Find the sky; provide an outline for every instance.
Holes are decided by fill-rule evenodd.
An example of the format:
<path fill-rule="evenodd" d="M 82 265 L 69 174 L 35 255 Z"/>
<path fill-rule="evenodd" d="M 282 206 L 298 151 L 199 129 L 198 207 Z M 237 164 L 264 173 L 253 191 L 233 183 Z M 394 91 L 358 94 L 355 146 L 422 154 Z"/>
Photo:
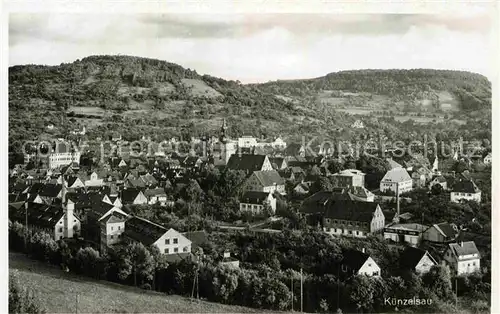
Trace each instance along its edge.
<path fill-rule="evenodd" d="M 71 62 L 90 55 L 117 54 L 147 57 L 169 61 L 194 70 L 201 74 L 208 74 L 226 79 L 239 80 L 244 83 L 254 83 L 282 79 L 293 79 L 318 77 L 333 72 L 353 69 L 426 68 L 466 70 L 492 77 L 490 32 L 493 24 L 489 16 L 482 13 L 463 15 L 395 14 L 216 14 L 120 14 L 60 13 L 10 13 L 9 18 L 9 65 L 34 64 L 55 65 Z"/>

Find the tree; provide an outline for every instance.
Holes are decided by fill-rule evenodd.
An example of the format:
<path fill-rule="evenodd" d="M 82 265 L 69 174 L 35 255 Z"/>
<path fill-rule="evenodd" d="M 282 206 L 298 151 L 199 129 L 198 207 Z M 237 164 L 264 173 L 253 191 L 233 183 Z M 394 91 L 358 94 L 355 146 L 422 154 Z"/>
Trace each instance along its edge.
<path fill-rule="evenodd" d="M 77 267 L 77 271 L 81 273 L 95 278 L 99 276 L 99 272 L 98 274 L 100 259 L 99 252 L 90 247 L 80 248 L 77 253 L 75 257 L 75 262 Z"/>
<path fill-rule="evenodd" d="M 448 300 L 452 298 L 453 294 L 450 272 L 446 266 L 440 265 L 436 265 L 431 268 L 430 271 L 425 274 L 422 279 L 425 286 L 429 288 L 434 294 L 443 299 Z"/>
<path fill-rule="evenodd" d="M 9 313 L 17 313 L 21 314 L 28 313 L 32 314 L 45 313 L 45 310 L 41 307 L 40 302 L 33 294 L 24 287 L 21 286 L 18 278 L 16 273 L 9 273 L 9 297 L 8 301 Z"/>
<path fill-rule="evenodd" d="M 154 259 L 152 255 L 142 243 L 134 242 L 127 246 L 126 251 L 130 259 L 131 269 L 134 276 L 134 285 L 138 286 L 137 285 L 138 278 L 141 284 L 145 281 L 151 281 L 153 278 L 153 273 L 155 265 Z"/>
<path fill-rule="evenodd" d="M 367 276 L 357 275 L 353 280 L 349 287 L 350 295 L 350 301 L 356 305 L 357 310 L 364 310 L 368 311 L 372 308 L 373 302 L 373 291 L 370 280 Z"/>

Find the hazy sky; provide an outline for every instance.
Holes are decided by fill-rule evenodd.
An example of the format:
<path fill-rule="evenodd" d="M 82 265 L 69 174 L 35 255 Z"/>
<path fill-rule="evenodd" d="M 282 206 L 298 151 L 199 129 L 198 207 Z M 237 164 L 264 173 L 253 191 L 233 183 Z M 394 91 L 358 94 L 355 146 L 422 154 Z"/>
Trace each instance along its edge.
<path fill-rule="evenodd" d="M 244 15 L 142 14 L 127 15 L 69 14 L 38 14 L 14 13 L 9 16 L 9 65 L 42 64 L 55 65 L 65 62 L 71 62 L 89 55 L 102 54 L 120 54 L 150 57 L 177 63 L 184 67 L 194 69 L 199 73 L 247 82 L 263 82 L 271 80 L 315 77 L 339 70 L 375 68 L 433 68 L 467 70 L 491 77 L 493 73 L 490 64 L 490 35 L 491 21 L 487 15 L 459 15 L 347 14 L 248 14 Z"/>

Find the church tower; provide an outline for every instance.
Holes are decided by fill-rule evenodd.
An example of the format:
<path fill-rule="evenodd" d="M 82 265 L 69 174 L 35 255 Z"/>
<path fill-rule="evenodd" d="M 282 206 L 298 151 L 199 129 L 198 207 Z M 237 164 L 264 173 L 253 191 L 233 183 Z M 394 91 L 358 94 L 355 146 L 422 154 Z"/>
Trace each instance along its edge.
<path fill-rule="evenodd" d="M 73 229 L 75 217 L 74 216 L 74 204 L 71 200 L 67 200 L 67 188 L 65 179 L 63 173 L 62 178 L 62 189 L 61 193 L 62 199 L 62 207 L 64 212 L 63 221 L 64 230 L 63 232 L 64 238 L 73 238 L 74 231 Z"/>
<path fill-rule="evenodd" d="M 437 154 L 436 154 L 432 169 L 432 171 L 437 172 L 438 170 L 438 158 Z"/>
<path fill-rule="evenodd" d="M 224 117 L 223 122 L 220 131 L 219 141 L 221 145 L 221 152 L 220 157 L 221 161 L 225 164 L 227 164 L 229 159 L 232 154 L 236 153 L 236 147 L 235 143 L 227 138 L 227 127 L 225 118 Z"/>

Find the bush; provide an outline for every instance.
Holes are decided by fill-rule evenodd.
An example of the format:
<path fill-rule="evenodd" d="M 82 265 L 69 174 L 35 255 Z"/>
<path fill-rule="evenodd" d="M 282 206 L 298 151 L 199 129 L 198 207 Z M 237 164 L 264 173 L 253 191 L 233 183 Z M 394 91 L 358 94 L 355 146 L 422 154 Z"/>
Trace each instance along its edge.
<path fill-rule="evenodd" d="M 22 287 L 20 284 L 16 273 L 10 273 L 9 276 L 9 313 L 45 313 L 45 310 L 41 307 L 40 302 L 26 287 Z"/>

